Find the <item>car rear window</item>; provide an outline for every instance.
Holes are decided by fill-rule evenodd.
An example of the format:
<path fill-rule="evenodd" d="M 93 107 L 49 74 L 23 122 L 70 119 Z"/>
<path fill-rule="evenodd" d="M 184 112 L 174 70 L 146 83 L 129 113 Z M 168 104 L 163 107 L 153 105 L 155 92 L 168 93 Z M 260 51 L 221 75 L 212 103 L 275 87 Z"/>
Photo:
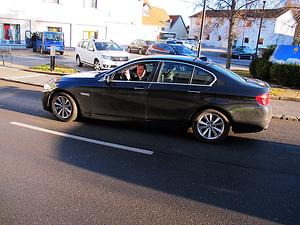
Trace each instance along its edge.
<path fill-rule="evenodd" d="M 192 83 L 193 84 L 206 85 L 210 85 L 215 79 L 213 75 L 206 71 L 202 69 L 198 68 L 196 68 L 193 76 Z"/>

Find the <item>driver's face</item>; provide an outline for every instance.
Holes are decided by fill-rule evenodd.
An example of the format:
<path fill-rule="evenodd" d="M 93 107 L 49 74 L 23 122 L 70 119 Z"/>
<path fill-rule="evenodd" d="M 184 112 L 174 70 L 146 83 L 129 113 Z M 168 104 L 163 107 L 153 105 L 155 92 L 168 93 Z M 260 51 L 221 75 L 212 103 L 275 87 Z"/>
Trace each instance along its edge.
<path fill-rule="evenodd" d="M 144 70 L 144 66 L 140 65 L 138 65 L 137 68 L 137 73 L 139 77 L 143 75 Z"/>

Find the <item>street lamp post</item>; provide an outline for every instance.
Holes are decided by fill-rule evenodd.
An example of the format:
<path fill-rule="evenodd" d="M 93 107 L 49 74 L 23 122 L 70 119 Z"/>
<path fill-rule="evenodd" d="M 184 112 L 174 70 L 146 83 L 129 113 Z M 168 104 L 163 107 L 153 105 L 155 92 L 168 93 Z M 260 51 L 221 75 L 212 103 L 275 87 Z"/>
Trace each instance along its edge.
<path fill-rule="evenodd" d="M 204 23 L 206 11 L 206 0 L 203 0 L 204 2 L 202 16 L 201 25 L 199 37 L 198 48 L 197 57 L 199 58 L 201 54 L 202 39 L 203 33 Z"/>
<path fill-rule="evenodd" d="M 257 57 L 257 54 L 259 42 L 261 31 L 262 24 L 263 18 L 263 13 L 262 14 L 260 22 L 258 34 L 256 46 L 255 53 L 255 57 Z M 264 12 L 266 0 L 264 0 L 263 3 L 263 8 L 262 9 L 263 11 Z"/>

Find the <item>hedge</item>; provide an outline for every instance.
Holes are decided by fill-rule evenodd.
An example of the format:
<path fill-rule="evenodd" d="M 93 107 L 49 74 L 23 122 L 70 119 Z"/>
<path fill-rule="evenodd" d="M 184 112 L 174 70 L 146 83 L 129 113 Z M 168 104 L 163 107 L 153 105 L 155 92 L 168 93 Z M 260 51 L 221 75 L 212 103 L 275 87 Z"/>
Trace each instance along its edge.
<path fill-rule="evenodd" d="M 270 75 L 271 81 L 284 86 L 300 88 L 300 65 L 292 64 L 273 64 L 270 70 Z"/>
<path fill-rule="evenodd" d="M 253 60 L 252 60 L 250 64 L 249 69 L 250 72 L 254 78 L 261 79 L 267 81 L 271 80 L 270 79 L 270 69 L 272 65 L 273 64 L 266 59 L 264 58 L 261 59 L 257 58 Z"/>

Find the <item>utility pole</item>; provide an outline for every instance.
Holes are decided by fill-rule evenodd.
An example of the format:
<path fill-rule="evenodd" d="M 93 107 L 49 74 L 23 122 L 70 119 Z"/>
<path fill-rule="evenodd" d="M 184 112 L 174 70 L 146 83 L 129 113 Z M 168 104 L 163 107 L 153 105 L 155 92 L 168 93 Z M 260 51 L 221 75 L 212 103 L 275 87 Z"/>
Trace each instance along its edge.
<path fill-rule="evenodd" d="M 202 40 L 204 25 L 206 10 L 206 0 L 203 0 L 204 2 L 202 16 L 201 25 L 199 37 L 198 48 L 197 57 L 199 58 L 201 54 Z"/>
<path fill-rule="evenodd" d="M 259 42 L 261 31 L 262 23 L 263 19 L 263 15 L 265 7 L 266 0 L 263 1 L 263 6 L 262 10 L 263 10 L 260 22 L 258 36 L 256 46 L 255 53 L 255 57 L 257 57 L 257 54 Z"/>

